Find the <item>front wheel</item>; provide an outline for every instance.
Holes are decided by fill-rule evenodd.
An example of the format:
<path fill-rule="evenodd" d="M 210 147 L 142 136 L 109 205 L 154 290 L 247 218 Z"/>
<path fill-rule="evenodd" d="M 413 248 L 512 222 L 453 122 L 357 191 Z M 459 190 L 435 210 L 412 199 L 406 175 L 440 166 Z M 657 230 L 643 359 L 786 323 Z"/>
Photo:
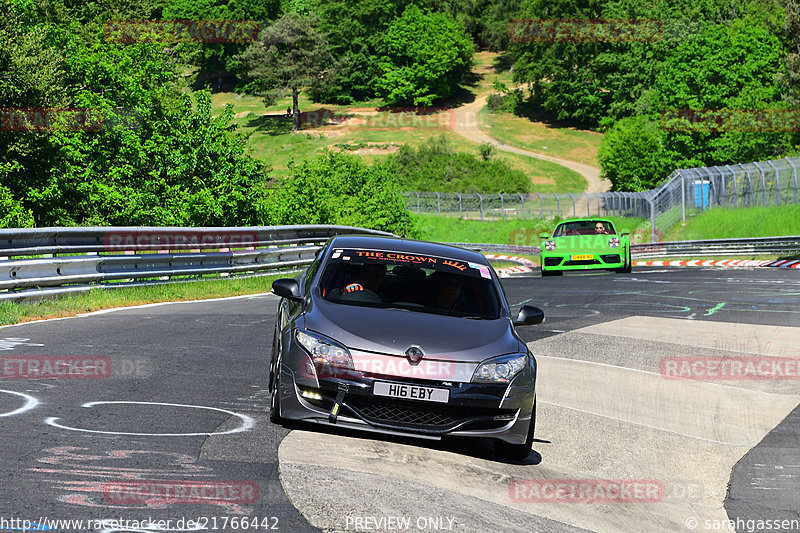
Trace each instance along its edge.
<path fill-rule="evenodd" d="M 277 424 L 283 424 L 285 421 L 280 413 L 280 369 L 276 368 L 273 373 L 274 376 L 272 380 L 270 402 L 270 422 Z"/>
<path fill-rule="evenodd" d="M 512 444 L 498 440 L 494 442 L 494 448 L 495 454 L 506 459 L 515 460 L 522 460 L 528 457 L 531 453 L 534 436 L 536 417 L 536 401 L 534 398 L 534 403 L 532 408 L 530 424 L 526 440 L 524 444 Z"/>
<path fill-rule="evenodd" d="M 631 259 L 630 248 L 628 251 L 626 264 L 625 273 L 631 273 L 632 271 L 632 263 Z"/>

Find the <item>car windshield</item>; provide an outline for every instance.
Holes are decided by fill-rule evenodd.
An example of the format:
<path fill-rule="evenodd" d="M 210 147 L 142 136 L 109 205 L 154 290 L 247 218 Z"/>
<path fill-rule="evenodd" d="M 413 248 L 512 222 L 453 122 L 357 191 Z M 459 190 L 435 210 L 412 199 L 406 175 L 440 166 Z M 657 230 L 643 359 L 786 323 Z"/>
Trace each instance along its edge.
<path fill-rule="evenodd" d="M 555 231 L 553 237 L 571 236 L 580 235 L 609 234 L 616 234 L 613 224 L 609 221 L 603 220 L 584 220 L 582 221 L 571 221 L 562 223 L 557 226 Z"/>
<path fill-rule="evenodd" d="M 443 257 L 381 250 L 334 249 L 321 277 L 318 288 L 324 300 L 342 304 L 386 308 L 399 308 L 417 312 L 424 312 L 482 319 L 498 319 L 501 315 L 502 305 L 498 290 L 487 265 Z"/>

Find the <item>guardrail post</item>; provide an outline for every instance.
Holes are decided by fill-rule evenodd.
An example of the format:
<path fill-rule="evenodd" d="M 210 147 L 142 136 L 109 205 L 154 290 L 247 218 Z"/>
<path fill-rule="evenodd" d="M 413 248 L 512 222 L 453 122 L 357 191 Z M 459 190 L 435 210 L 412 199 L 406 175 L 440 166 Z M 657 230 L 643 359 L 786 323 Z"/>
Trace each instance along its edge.
<path fill-rule="evenodd" d="M 500 196 L 501 206 L 501 216 L 504 220 L 505 219 L 504 204 L 504 202 L 503 193 L 498 193 L 499 198 Z"/>
<path fill-rule="evenodd" d="M 525 218 L 525 201 L 523 196 L 522 193 L 517 193 L 520 199 L 521 205 L 521 217 L 523 221 Z"/>
<path fill-rule="evenodd" d="M 587 211 L 587 217 L 591 216 L 590 215 L 590 199 L 587 193 L 582 193 L 582 196 L 586 199 Z"/>
<path fill-rule="evenodd" d="M 416 195 L 417 201 L 417 213 L 418 215 L 421 214 L 420 207 L 420 195 L 418 191 L 414 191 Z"/>
<path fill-rule="evenodd" d="M 798 202 L 798 185 L 797 172 L 797 168 L 792 160 L 788 158 L 786 159 L 793 169 L 794 187 L 794 201 L 796 205 Z"/>
<path fill-rule="evenodd" d="M 558 193 L 553 193 L 555 197 L 557 205 L 557 213 L 559 217 L 561 217 L 560 204 Z"/>
<path fill-rule="evenodd" d="M 544 219 L 543 218 L 543 200 L 540 193 L 536 193 L 540 201 L 540 220 Z"/>
<path fill-rule="evenodd" d="M 480 193 L 476 193 L 477 197 L 478 196 L 480 204 L 480 216 L 482 221 L 484 220 L 484 216 L 483 199 Z"/>
<path fill-rule="evenodd" d="M 459 205 L 459 217 L 460 219 L 463 215 L 462 204 L 462 197 L 460 193 L 456 193 L 458 197 Z"/>
<path fill-rule="evenodd" d="M 438 192 L 433 193 L 436 195 L 437 199 L 437 215 L 440 215 L 441 213 L 440 198 L 440 193 Z"/>
<path fill-rule="evenodd" d="M 576 213 L 576 205 L 574 196 L 572 193 L 568 193 L 572 200 L 573 206 L 573 215 L 574 217 L 577 216 Z"/>

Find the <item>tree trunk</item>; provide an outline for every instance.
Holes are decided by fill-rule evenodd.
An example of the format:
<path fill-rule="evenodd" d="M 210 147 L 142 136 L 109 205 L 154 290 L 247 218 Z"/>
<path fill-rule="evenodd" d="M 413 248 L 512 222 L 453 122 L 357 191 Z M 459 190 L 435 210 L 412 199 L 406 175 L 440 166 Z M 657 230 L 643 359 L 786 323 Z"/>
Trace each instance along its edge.
<path fill-rule="evenodd" d="M 293 87 L 292 91 L 293 107 L 293 120 L 292 131 L 297 132 L 300 128 L 300 114 L 298 101 L 299 99 L 299 89 Z"/>

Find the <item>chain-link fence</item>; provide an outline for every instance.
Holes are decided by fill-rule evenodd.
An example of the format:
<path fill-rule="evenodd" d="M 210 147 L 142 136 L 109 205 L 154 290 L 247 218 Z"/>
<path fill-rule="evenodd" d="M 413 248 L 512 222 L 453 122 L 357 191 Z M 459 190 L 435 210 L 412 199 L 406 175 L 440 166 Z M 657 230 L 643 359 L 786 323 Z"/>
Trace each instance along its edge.
<path fill-rule="evenodd" d="M 537 219 L 602 216 L 639 217 L 650 220 L 651 238 L 654 242 L 675 224 L 696 212 L 717 207 L 742 207 L 798 204 L 798 170 L 800 158 L 785 158 L 777 160 L 734 165 L 675 170 L 657 189 L 640 192 L 573 193 L 517 193 L 477 194 L 409 191 L 403 193 L 409 210 L 418 214 L 425 213 L 468 219 L 490 221 L 504 219 Z"/>
<path fill-rule="evenodd" d="M 661 186 L 648 192 L 652 206 L 651 226 L 663 234 L 675 224 L 698 212 L 717 207 L 731 207 L 778 206 L 798 203 L 798 170 L 800 158 L 786 158 L 777 160 L 731 165 L 675 170 Z"/>
<path fill-rule="evenodd" d="M 641 193 L 631 193 L 611 192 L 599 194 L 595 193 L 500 193 L 494 194 L 426 192 L 404 192 L 407 208 L 416 213 L 426 213 L 477 220 L 524 219 L 543 219 L 556 217 L 603 216 L 611 215 L 648 218 L 650 211 L 649 203 L 641 198 Z"/>

